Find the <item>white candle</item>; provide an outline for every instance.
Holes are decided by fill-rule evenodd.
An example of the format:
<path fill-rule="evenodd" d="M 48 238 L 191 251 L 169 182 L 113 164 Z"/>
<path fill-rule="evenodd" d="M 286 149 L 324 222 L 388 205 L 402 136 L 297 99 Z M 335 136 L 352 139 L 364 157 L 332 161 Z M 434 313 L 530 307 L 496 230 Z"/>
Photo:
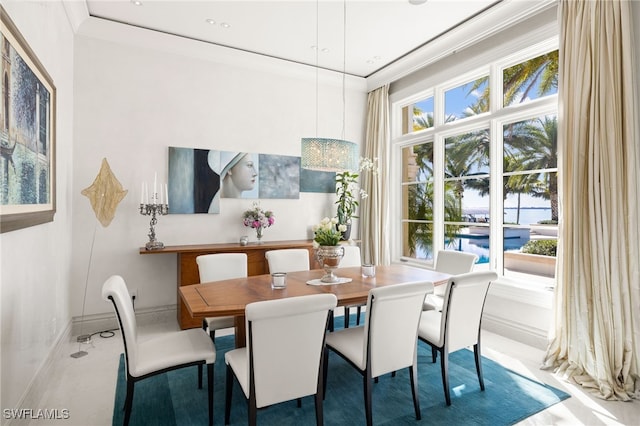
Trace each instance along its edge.
<path fill-rule="evenodd" d="M 148 186 L 148 185 L 145 181 L 145 198 L 146 204 L 149 204 Z"/>
<path fill-rule="evenodd" d="M 271 274 L 272 278 L 271 287 L 274 289 L 281 289 L 286 288 L 286 273 L 278 272 Z"/>
<path fill-rule="evenodd" d="M 163 189 L 163 185 L 161 182 L 160 187 L 160 204 L 163 204 L 164 193 Z"/>
<path fill-rule="evenodd" d="M 158 172 L 154 173 L 154 181 L 153 194 L 152 199 L 154 204 L 158 203 L 157 202 L 157 173 Z"/>
<path fill-rule="evenodd" d="M 168 187 L 166 183 L 165 184 L 165 204 L 168 205 L 169 205 L 168 196 Z"/>
<path fill-rule="evenodd" d="M 144 202 L 144 182 L 142 182 L 141 185 L 141 195 L 140 204 L 143 204 Z"/>
<path fill-rule="evenodd" d="M 375 266 L 371 264 L 363 264 L 361 268 L 363 277 L 368 278 L 375 277 Z"/>

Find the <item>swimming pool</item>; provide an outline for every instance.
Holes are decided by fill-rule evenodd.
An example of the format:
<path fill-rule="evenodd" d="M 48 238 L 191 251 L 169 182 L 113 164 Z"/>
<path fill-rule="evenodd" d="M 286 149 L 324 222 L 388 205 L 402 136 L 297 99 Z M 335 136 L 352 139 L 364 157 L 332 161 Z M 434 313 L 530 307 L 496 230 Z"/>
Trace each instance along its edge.
<path fill-rule="evenodd" d="M 489 263 L 489 256 L 490 248 L 488 232 L 490 228 L 471 227 L 463 229 L 454 239 L 449 241 L 445 248 L 450 249 L 455 248 L 455 250 L 476 254 L 478 257 L 477 264 Z M 504 232 L 503 247 L 504 250 L 518 250 L 530 240 L 530 232 L 528 228 L 505 228 Z"/>

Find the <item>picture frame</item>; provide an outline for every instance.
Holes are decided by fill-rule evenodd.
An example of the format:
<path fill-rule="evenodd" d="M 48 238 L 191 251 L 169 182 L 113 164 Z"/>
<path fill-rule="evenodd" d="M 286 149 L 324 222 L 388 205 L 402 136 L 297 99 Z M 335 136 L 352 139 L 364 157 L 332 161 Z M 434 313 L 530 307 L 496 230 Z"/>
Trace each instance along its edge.
<path fill-rule="evenodd" d="M 249 152 L 223 151 L 210 148 L 190 148 L 169 146 L 168 151 L 168 199 L 171 199 L 169 214 L 220 214 L 220 198 L 267 199 L 300 199 L 300 184 L 301 158 L 296 156 L 265 154 Z"/>
<path fill-rule="evenodd" d="M 0 8 L 0 108 L 0 234 L 53 221 L 56 210 L 56 140 L 56 89 L 52 79 L 2 6 Z"/>

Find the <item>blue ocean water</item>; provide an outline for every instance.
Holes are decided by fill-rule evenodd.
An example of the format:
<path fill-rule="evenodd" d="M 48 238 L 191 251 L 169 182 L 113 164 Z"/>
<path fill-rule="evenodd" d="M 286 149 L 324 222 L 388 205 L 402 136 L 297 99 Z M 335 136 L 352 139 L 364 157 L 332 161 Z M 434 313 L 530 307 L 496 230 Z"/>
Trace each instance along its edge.
<path fill-rule="evenodd" d="M 535 224 L 542 220 L 551 220 L 551 209 L 549 208 L 525 207 L 527 208 L 520 208 L 520 218 L 519 223 L 520 225 Z M 516 223 L 517 213 L 517 208 L 504 208 L 504 223 Z"/>

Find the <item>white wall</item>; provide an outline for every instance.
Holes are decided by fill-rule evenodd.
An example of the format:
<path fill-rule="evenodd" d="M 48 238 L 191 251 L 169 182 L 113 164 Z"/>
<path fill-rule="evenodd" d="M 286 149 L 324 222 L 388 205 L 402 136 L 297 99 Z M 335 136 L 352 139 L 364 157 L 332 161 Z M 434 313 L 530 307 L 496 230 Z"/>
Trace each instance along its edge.
<path fill-rule="evenodd" d="M 10 1 L 2 0 L 2 5 L 52 78 L 57 90 L 57 129 L 56 133 L 57 191 L 57 210 L 53 222 L 38 226 L 0 234 L 1 365 L 0 376 L 1 385 L 0 404 L 1 408 L 16 407 L 70 322 L 70 294 L 71 234 L 72 212 L 71 208 L 73 117 L 73 33 L 60 2 L 50 2 Z"/>
<path fill-rule="evenodd" d="M 159 181 L 166 181 L 168 146 L 300 156 L 300 137 L 316 136 L 316 73 L 314 68 L 185 40 L 90 18 L 81 25 L 76 43 L 75 89 L 76 95 L 74 157 L 72 286 L 72 316 L 81 316 L 84 285 L 88 282 L 85 315 L 111 313 L 111 307 L 100 298 L 100 287 L 110 274 L 122 274 L 130 287 L 138 289 L 136 308 L 143 309 L 176 304 L 176 254 L 140 255 L 138 251 L 148 240 L 149 218 L 138 214 L 141 181 L 151 182 L 156 171 Z M 235 242 L 243 235 L 256 236 L 240 220 L 242 212 L 251 207 L 252 199 L 222 199 L 221 214 L 171 215 L 160 217 L 156 230 L 158 239 L 166 245 Z M 299 200 L 263 199 L 260 205 L 275 212 L 276 224 L 264 232 L 264 240 L 308 239 L 312 237 L 311 226 L 325 216 L 335 214 L 334 195 L 301 193 Z M 115 218 L 107 229 L 97 225 L 88 200 L 79 191 L 91 185 L 98 172 L 102 158 L 107 158 L 115 175 L 129 193 L 119 206 Z M 342 79 L 339 73 L 320 73 L 318 136 L 340 137 L 342 130 Z M 362 143 L 367 88 L 363 79 L 347 79 L 346 138 Z"/>
<path fill-rule="evenodd" d="M 74 36 L 60 1 L 0 0 L 2 5 L 54 80 L 57 90 L 57 212 L 53 223 L 0 234 L 0 382 L 0 407 L 17 407 L 53 350 L 54 345 L 68 329 L 72 315 L 79 316 L 82 309 L 81 297 L 89 268 L 87 313 L 106 313 L 109 307 L 101 302 L 97 290 L 108 274 L 119 271 L 139 289 L 141 307 L 175 303 L 175 259 L 170 255 L 140 256 L 137 249 L 146 242 L 147 220 L 136 213 L 137 191 L 141 181 L 153 179 L 153 172 L 166 173 L 166 147 L 170 145 L 196 147 L 237 148 L 266 153 L 299 155 L 299 137 L 315 134 L 315 72 L 299 67 L 225 52 L 195 43 L 161 41 L 152 47 L 133 45 L 158 41 L 158 35 L 138 34 L 131 40 L 127 32 L 111 28 L 84 28 L 84 35 L 77 37 L 76 64 L 74 69 Z M 234 241 L 240 233 L 246 233 L 236 219 L 249 202 L 223 199 L 222 214 L 161 217 L 158 228 L 159 238 L 167 244 Z M 263 200 L 263 205 L 276 211 L 279 224 L 266 231 L 266 239 L 306 238 L 308 225 L 333 208 L 331 196 L 304 194 L 300 200 Z M 124 199 L 110 228 L 97 227 L 87 200 L 79 192 L 92 183 L 103 157 L 107 157 L 116 176 L 131 193 Z M 341 136 L 341 99 L 338 78 L 321 76 L 320 136 Z M 348 88 L 346 138 L 363 141 L 364 92 L 358 80 Z M 529 312 L 540 330 L 550 318 L 550 312 L 535 305 Z M 634 22 L 640 22 L 640 4 L 632 2 Z M 91 268 L 88 261 L 95 228 L 95 240 Z M 640 59 L 640 34 L 636 33 L 636 54 Z M 487 302 L 495 308 L 502 302 L 499 298 Z M 512 305 L 514 319 L 521 306 Z M 118 38 L 129 42 L 125 45 L 116 43 Z M 236 67 L 223 64 L 234 60 Z"/>
<path fill-rule="evenodd" d="M 141 256 L 137 250 L 146 243 L 149 219 L 138 214 L 140 182 L 152 180 L 155 171 L 160 179 L 166 179 L 168 146 L 177 146 L 300 156 L 300 137 L 316 135 L 315 69 L 171 37 L 87 18 L 77 2 L 68 3 L 66 9 L 60 1 L 0 1 L 52 77 L 57 89 L 57 212 L 52 223 L 0 234 L 1 272 L 1 408 L 38 405 L 38 380 L 47 380 L 47 364 L 54 355 L 55 342 L 68 337 L 72 318 L 83 314 L 83 294 L 87 283 L 85 318 L 111 313 L 111 307 L 99 297 L 102 283 L 110 274 L 119 273 L 139 292 L 137 307 L 141 309 L 176 305 L 176 260 L 174 255 Z M 158 236 L 166 245 L 238 241 L 239 235 L 251 233 L 239 223 L 241 212 L 251 206 L 251 200 L 221 200 L 221 215 L 171 215 L 159 218 Z M 300 200 L 262 200 L 261 205 L 276 212 L 276 225 L 265 231 L 265 240 L 310 239 L 310 225 L 334 211 L 332 194 L 301 194 Z M 129 192 L 117 210 L 115 219 L 107 229 L 98 224 L 88 201 L 80 192 L 93 183 L 103 158 L 107 158 L 115 175 Z M 342 79 L 339 74 L 320 72 L 318 136 L 342 137 Z M 363 140 L 366 87 L 363 79 L 347 78 L 346 138 L 359 143 Z M 74 37 L 79 15 L 83 21 Z"/>

